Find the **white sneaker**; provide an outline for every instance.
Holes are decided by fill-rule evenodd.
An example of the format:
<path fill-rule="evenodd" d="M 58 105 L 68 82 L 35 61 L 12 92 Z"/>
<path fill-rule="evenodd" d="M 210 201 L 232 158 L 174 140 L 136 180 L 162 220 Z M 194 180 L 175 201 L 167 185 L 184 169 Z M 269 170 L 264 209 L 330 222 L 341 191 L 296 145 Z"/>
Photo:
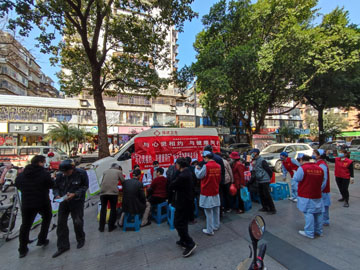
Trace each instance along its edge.
<path fill-rule="evenodd" d="M 296 202 L 299 200 L 296 198 L 291 201 Z"/>
<path fill-rule="evenodd" d="M 201 231 L 205 234 L 210 235 L 208 236 L 213 236 L 214 234 L 214 232 L 211 232 L 211 233 L 206 230 L 208 229 L 204 229 Z"/>
<path fill-rule="evenodd" d="M 294 197 L 289 197 L 288 200 L 293 201 L 294 199 Z"/>
<path fill-rule="evenodd" d="M 310 236 L 305 233 L 306 232 L 301 230 L 299 231 L 298 231 L 300 235 L 301 235 L 308 238 L 313 239 L 315 238 L 311 236 Z"/>
<path fill-rule="evenodd" d="M 220 228 L 221 227 L 217 228 L 214 228 L 214 231 L 218 231 Z"/>

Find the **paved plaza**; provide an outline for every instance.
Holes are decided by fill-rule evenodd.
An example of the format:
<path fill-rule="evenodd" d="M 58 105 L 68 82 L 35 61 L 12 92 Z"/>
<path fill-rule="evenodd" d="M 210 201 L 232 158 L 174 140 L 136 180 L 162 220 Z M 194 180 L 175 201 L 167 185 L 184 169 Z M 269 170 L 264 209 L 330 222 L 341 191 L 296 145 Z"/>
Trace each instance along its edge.
<path fill-rule="evenodd" d="M 24 270 L 43 269 L 120 269 L 124 270 L 151 269 L 157 270 L 168 269 L 235 269 L 240 262 L 249 255 L 249 244 L 248 225 L 253 216 L 258 214 L 259 205 L 253 202 L 253 208 L 248 212 L 242 215 L 228 214 L 222 219 L 221 229 L 213 236 L 204 235 L 201 231 L 205 224 L 204 215 L 200 216 L 197 224 L 189 226 L 190 234 L 199 246 L 190 258 L 182 258 L 182 249 L 174 244 L 178 240 L 176 230 L 171 231 L 166 223 L 141 228 L 140 232 L 117 230 L 113 232 L 99 233 L 96 219 L 97 211 L 97 205 L 91 206 L 85 210 L 85 221 L 86 245 L 80 250 L 76 249 L 76 242 L 72 227 L 72 221 L 69 219 L 71 243 L 71 249 L 58 258 L 50 258 L 56 250 L 56 237 L 55 230 L 49 233 L 50 244 L 44 248 L 35 246 L 36 242 L 31 244 L 27 257 L 19 260 L 17 251 L 18 239 L 7 242 L 2 241 L 0 245 L 1 259 L 0 270 L 20 269 Z M 343 208 L 342 203 L 338 202 L 339 194 L 332 176 L 332 187 L 331 225 L 324 228 L 324 236 L 313 240 L 305 238 L 296 232 L 304 227 L 303 215 L 296 209 L 296 204 L 287 200 L 276 202 L 278 213 L 274 215 L 263 215 L 266 221 L 267 229 L 264 239 L 268 244 L 268 248 L 265 263 L 268 269 L 325 269 L 357 269 L 353 267 L 360 264 L 359 248 L 360 238 L 360 228 L 359 224 L 360 216 L 360 172 L 356 170 L 355 184 L 350 186 L 350 208 Z M 35 239 L 38 228 L 32 232 L 31 237 Z M 93 197 L 92 202 L 96 202 L 99 198 Z"/>

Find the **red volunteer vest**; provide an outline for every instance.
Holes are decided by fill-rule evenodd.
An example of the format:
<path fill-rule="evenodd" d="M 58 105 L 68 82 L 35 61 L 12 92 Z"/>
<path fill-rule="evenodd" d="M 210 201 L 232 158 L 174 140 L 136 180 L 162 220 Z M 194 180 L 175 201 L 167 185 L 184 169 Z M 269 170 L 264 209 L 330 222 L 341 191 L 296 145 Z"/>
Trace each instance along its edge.
<path fill-rule="evenodd" d="M 294 175 L 294 170 L 295 172 L 298 168 L 299 167 L 291 162 L 291 158 L 289 157 L 287 158 L 286 159 L 282 161 L 282 163 L 287 171 L 290 173 L 291 177 L 295 176 Z"/>
<path fill-rule="evenodd" d="M 298 183 L 298 195 L 301 197 L 311 199 L 321 199 L 322 197 L 321 187 L 323 180 L 324 176 L 324 172 L 323 171 L 319 166 L 314 163 L 307 163 L 301 166 L 304 172 L 304 176 L 302 181 Z"/>
<path fill-rule="evenodd" d="M 328 178 L 327 183 L 325 189 L 321 192 L 326 193 L 330 193 L 330 183 L 329 168 L 327 164 L 324 160 L 320 159 L 321 160 L 318 160 L 316 164 L 319 166 L 322 164 L 324 164 L 327 168 L 327 180 Z"/>
<path fill-rule="evenodd" d="M 206 196 L 215 196 L 219 194 L 219 186 L 221 179 L 221 166 L 214 161 L 212 160 L 205 165 L 206 167 L 206 174 L 205 178 L 201 180 L 201 195 Z"/>
<path fill-rule="evenodd" d="M 353 161 L 347 158 L 346 158 L 343 160 L 342 161 L 340 157 L 336 157 L 338 158 L 335 158 L 335 176 L 341 178 L 346 179 L 350 179 L 351 176 L 350 175 L 349 167 Z"/>

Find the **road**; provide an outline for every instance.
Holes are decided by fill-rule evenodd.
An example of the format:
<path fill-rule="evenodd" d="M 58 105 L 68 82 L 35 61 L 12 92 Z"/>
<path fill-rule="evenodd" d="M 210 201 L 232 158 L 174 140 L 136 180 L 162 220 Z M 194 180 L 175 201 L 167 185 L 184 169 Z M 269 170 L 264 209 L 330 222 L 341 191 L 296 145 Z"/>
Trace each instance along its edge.
<path fill-rule="evenodd" d="M 198 245 L 196 252 L 190 257 L 185 259 L 181 257 L 182 250 L 175 245 L 177 238 L 177 231 L 170 231 L 168 225 L 164 223 L 160 225 L 153 224 L 140 230 L 140 232 L 124 232 L 120 230 L 101 233 L 97 230 L 98 224 L 96 220 L 97 206 L 91 206 L 85 210 L 85 219 L 86 243 L 84 248 L 77 250 L 75 238 L 70 220 L 71 250 L 56 259 L 52 259 L 51 255 L 56 251 L 56 237 L 55 230 L 49 233 L 50 244 L 45 248 L 36 247 L 35 243 L 31 244 L 28 256 L 23 259 L 18 259 L 17 247 L 18 239 L 3 243 L 0 248 L 1 256 L 0 269 L 50 269 L 54 270 L 61 269 L 148 269 L 160 270 L 165 269 L 233 269 L 249 255 L 249 248 L 248 223 L 258 213 L 259 205 L 253 202 L 253 208 L 248 212 L 242 215 L 228 214 L 222 219 L 221 229 L 213 236 L 206 236 L 200 232 L 205 225 L 205 220 L 203 216 L 198 219 L 198 223 L 189 227 L 189 231 Z M 324 228 L 324 236 L 313 240 L 302 237 L 297 232 L 304 227 L 303 215 L 296 209 L 296 204 L 286 200 L 275 202 L 278 213 L 272 216 L 264 215 L 267 232 L 264 239 L 268 245 L 268 250 L 265 263 L 269 269 L 314 269 L 318 270 L 341 269 L 353 269 L 360 264 L 359 248 L 360 236 L 360 227 L 357 223 L 360 219 L 360 171 L 356 171 L 354 184 L 350 186 L 350 208 L 344 208 L 338 200 L 340 196 L 332 175 L 331 187 L 332 205 L 330 209 L 331 225 Z M 36 237 L 36 228 L 31 234 L 32 238 Z M 91 201 L 95 202 L 99 199 L 94 197 Z M 17 219 L 17 226 L 21 223 Z"/>

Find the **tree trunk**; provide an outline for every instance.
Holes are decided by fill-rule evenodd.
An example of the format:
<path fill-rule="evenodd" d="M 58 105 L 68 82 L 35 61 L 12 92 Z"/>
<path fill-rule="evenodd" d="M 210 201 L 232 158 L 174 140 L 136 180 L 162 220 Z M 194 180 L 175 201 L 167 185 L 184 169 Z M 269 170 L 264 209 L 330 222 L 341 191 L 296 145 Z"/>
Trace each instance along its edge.
<path fill-rule="evenodd" d="M 318 133 L 319 137 L 319 144 L 320 146 L 325 143 L 324 124 L 323 126 L 323 108 L 319 108 L 318 113 L 318 123 L 319 135 Z"/>
<path fill-rule="evenodd" d="M 100 70 L 97 72 L 93 72 L 92 77 L 93 89 L 94 101 L 97 115 L 98 129 L 98 139 L 99 159 L 104 158 L 110 155 L 109 148 L 107 132 L 106 109 L 103 102 L 102 91 L 100 81 Z"/>

